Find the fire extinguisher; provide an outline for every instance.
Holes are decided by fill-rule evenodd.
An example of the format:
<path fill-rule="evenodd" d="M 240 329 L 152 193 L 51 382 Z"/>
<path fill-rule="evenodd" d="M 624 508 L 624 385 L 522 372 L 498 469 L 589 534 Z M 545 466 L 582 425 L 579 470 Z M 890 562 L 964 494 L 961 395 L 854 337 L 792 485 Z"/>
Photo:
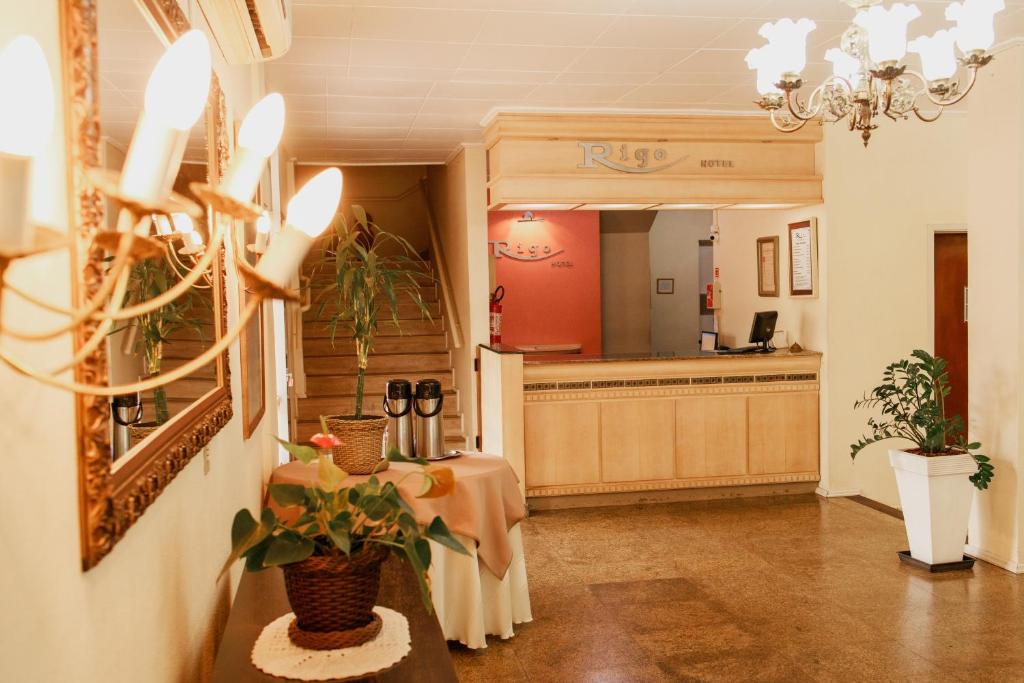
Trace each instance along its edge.
<path fill-rule="evenodd" d="M 504 287 L 499 285 L 492 293 L 490 297 L 490 345 L 501 345 L 502 316 L 502 309 L 501 302 L 504 297 L 505 293 Z"/>

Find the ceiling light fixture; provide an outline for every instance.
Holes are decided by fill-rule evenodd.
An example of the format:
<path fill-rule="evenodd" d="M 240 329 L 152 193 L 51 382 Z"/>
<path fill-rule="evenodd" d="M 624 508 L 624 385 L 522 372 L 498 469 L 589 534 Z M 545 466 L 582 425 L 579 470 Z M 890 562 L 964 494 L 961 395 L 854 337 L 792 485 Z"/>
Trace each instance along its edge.
<path fill-rule="evenodd" d="M 947 5 L 944 16 L 956 25 L 907 42 L 908 25 L 922 15 L 916 5 L 897 2 L 887 9 L 881 6 L 881 0 L 840 0 L 857 12 L 851 25 L 842 35 L 839 47 L 826 50 L 824 59 L 833 65 L 833 73 L 803 101 L 797 92 L 804 84 L 801 75 L 806 63 L 806 39 L 816 26 L 811 19 L 786 19 L 764 24 L 758 32 L 769 43 L 749 51 L 745 59 L 749 68 L 757 71 L 758 106 L 769 112 L 773 126 L 783 132 L 795 132 L 816 117 L 834 123 L 848 118 L 850 131 L 858 130 L 866 147 L 881 114 L 895 121 L 915 116 L 926 123 L 937 120 L 945 108 L 963 100 L 976 83 L 977 71 L 993 59 L 989 52 L 994 42 L 994 15 L 1005 8 L 1004 0 L 964 0 Z M 904 62 L 908 50 L 920 56 L 921 72 L 909 70 Z M 938 108 L 936 113 L 924 113 L 917 103 L 921 100 Z M 967 71 L 965 82 L 956 76 L 961 66 Z M 954 43 L 961 53 L 957 58 Z"/>

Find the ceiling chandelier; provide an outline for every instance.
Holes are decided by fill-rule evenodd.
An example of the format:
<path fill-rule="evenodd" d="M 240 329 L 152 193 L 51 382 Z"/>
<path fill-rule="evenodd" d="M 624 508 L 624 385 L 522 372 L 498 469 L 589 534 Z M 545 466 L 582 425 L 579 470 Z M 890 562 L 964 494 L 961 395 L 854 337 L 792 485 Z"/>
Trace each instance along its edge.
<path fill-rule="evenodd" d="M 887 9 L 881 6 L 881 0 L 840 0 L 857 11 L 852 24 L 841 36 L 839 48 L 828 48 L 823 58 L 832 64 L 833 73 L 803 101 L 798 92 L 804 85 L 801 73 L 806 65 L 807 36 L 816 28 L 815 22 L 805 17 L 796 21 L 787 18 L 763 25 L 758 32 L 769 43 L 749 51 L 745 59 L 749 68 L 757 71 L 757 87 L 761 97 L 755 103 L 769 113 L 773 126 L 783 132 L 794 132 L 813 119 L 836 122 L 847 119 L 850 131 L 859 131 L 866 147 L 881 115 L 896 121 L 913 115 L 926 123 L 937 120 L 945 108 L 963 100 L 976 83 L 977 71 L 993 59 L 989 52 L 994 42 L 993 15 L 1005 8 L 1004 0 L 964 0 L 947 5 L 944 17 L 956 25 L 907 42 L 908 25 L 922 14 L 915 4 L 896 3 Z M 908 50 L 920 56 L 921 72 L 910 70 L 904 62 Z"/>
<path fill-rule="evenodd" d="M 221 181 L 191 184 L 190 190 L 206 207 L 172 191 L 190 133 L 206 106 L 211 80 L 210 47 L 202 32 L 188 31 L 167 49 L 152 72 L 145 91 L 145 101 L 120 173 L 94 168 L 87 173 L 94 188 L 120 205 L 116 227 L 87 233 L 74 228 L 69 236 L 33 225 L 29 217 L 31 165 L 50 137 L 54 110 L 52 82 L 43 51 L 34 39 L 20 35 L 0 53 L 0 83 L 12 97 L 0 113 L 0 266 L 0 298 L 7 291 L 66 319 L 50 330 L 19 330 L 11 320 L 0 325 L 0 335 L 34 343 L 85 329 L 87 323 L 95 324 L 76 353 L 47 369 L 36 369 L 0 344 L 0 360 L 20 372 L 49 385 L 80 393 L 111 396 L 148 390 L 171 383 L 198 370 L 224 352 L 267 299 L 298 300 L 298 294 L 288 286 L 313 243 L 335 216 L 342 189 L 342 173 L 336 168 L 325 169 L 310 180 L 289 200 L 284 227 L 270 238 L 270 218 L 252 200 L 265 167 L 281 138 L 285 113 L 283 97 L 273 92 L 251 108 L 238 130 L 236 151 Z M 212 287 L 211 270 L 225 243 L 230 245 L 237 276 L 253 296 L 241 309 L 233 326 L 203 352 L 172 370 L 128 384 L 82 383 L 67 380 L 61 375 L 82 363 L 115 328 L 171 304 L 194 288 Z M 74 309 L 55 304 L 4 279 L 9 264 L 42 253 L 63 250 L 87 251 L 97 247 L 109 254 L 101 285 L 89 300 Z M 173 271 L 175 283 L 153 297 L 128 306 L 126 291 L 133 266 L 148 260 L 164 261 Z M 256 243 L 245 245 L 240 221 L 256 222 Z M 196 229 L 192 219 L 212 216 L 206 236 Z M 240 254 L 245 249 L 260 257 L 253 267 Z"/>

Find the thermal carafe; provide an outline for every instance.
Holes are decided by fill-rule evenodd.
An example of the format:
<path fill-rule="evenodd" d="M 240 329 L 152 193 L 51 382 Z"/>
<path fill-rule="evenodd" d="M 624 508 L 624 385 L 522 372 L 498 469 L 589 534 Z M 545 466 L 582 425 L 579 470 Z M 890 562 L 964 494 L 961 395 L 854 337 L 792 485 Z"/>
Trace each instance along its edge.
<path fill-rule="evenodd" d="M 387 451 L 397 450 L 403 455 L 409 457 L 414 456 L 414 442 L 412 410 L 413 406 L 411 382 L 404 379 L 392 379 L 387 382 L 385 398 L 383 400 L 383 411 L 388 418 L 387 437 Z"/>
<path fill-rule="evenodd" d="M 111 437 L 112 459 L 116 461 L 120 457 L 124 455 L 131 448 L 129 427 L 140 422 L 142 418 L 143 409 L 139 393 L 126 394 L 114 396 L 111 401 L 112 431 Z"/>
<path fill-rule="evenodd" d="M 443 403 L 443 397 L 441 389 L 441 383 L 435 379 L 425 379 L 416 383 L 413 405 L 416 414 L 415 425 L 415 451 L 418 458 L 433 458 L 440 457 L 444 452 L 443 420 L 441 414 Z"/>

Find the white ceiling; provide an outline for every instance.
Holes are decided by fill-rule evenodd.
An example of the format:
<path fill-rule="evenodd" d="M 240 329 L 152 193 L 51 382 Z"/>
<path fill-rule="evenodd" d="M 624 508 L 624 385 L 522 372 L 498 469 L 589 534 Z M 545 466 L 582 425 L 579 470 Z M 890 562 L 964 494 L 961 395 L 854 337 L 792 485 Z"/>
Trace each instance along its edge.
<path fill-rule="evenodd" d="M 286 145 L 290 154 L 300 160 L 348 163 L 443 162 L 459 143 L 481 140 L 481 119 L 494 108 L 754 112 L 754 77 L 743 62 L 747 50 L 762 43 L 756 29 L 768 19 L 808 16 L 819 24 L 809 41 L 807 78 L 816 82 L 827 74 L 823 51 L 836 43 L 854 14 L 841 0 L 297 0 L 294 5 L 294 43 L 289 53 L 267 65 L 268 88 L 285 94 L 288 114 Z M 997 16 L 997 41 L 1024 34 L 1024 0 L 1007 0 L 1007 10 Z M 911 24 L 911 38 L 946 25 L 943 15 L 947 0 L 916 0 L 924 15 Z"/>

